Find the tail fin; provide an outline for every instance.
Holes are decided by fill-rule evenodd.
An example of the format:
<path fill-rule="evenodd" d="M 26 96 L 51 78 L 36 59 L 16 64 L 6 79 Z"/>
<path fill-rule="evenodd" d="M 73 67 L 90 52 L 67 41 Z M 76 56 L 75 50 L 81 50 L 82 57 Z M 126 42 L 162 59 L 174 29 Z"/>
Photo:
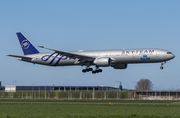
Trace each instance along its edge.
<path fill-rule="evenodd" d="M 21 46 L 24 53 L 24 55 L 33 54 L 39 53 L 39 52 L 31 43 L 21 32 L 18 32 L 17 35 Z"/>

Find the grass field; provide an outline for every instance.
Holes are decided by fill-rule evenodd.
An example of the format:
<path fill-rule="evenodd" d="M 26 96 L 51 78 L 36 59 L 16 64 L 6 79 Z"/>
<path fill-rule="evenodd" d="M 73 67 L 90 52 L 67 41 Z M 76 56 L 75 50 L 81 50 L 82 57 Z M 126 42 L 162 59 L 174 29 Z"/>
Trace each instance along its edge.
<path fill-rule="evenodd" d="M 0 118 L 180 118 L 180 100 L 141 100 L 137 95 L 136 100 L 133 100 L 134 92 L 129 92 L 125 91 L 121 92 L 113 92 L 109 91 L 105 92 L 101 91 L 94 92 L 94 98 L 93 96 L 93 92 L 82 91 L 74 92 L 51 92 L 53 91 L 47 92 L 34 92 L 0 92 Z M 128 98 L 128 94 L 132 96 Z"/>
<path fill-rule="evenodd" d="M 22 104 L 14 103 L 0 103 L 0 118 L 180 118 L 180 105 L 152 105 L 154 104 L 148 105 L 109 105 L 95 104 L 91 105 L 83 104 L 50 104 L 46 104 L 32 103 L 34 104 L 28 103 L 20 103 Z"/>

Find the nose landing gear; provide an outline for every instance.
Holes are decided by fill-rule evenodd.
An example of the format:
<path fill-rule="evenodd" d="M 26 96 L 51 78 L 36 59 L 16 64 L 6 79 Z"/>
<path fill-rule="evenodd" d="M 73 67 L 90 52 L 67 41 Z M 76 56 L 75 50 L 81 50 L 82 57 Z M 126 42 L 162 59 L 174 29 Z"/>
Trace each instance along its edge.
<path fill-rule="evenodd" d="M 161 70 L 164 69 L 163 65 L 167 62 L 161 62 L 161 67 L 160 68 Z"/>

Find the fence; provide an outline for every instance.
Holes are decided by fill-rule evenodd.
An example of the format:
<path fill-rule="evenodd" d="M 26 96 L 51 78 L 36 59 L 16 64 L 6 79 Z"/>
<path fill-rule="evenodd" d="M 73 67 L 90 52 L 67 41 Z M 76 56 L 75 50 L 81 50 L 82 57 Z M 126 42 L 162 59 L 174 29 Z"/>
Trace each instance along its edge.
<path fill-rule="evenodd" d="M 3 99 L 134 99 L 134 92 L 122 91 L 89 91 L 64 91 L 66 92 L 58 91 L 30 91 L 24 91 L 20 92 L 0 92 L 0 98 Z M 137 96 L 136 94 L 135 96 Z"/>

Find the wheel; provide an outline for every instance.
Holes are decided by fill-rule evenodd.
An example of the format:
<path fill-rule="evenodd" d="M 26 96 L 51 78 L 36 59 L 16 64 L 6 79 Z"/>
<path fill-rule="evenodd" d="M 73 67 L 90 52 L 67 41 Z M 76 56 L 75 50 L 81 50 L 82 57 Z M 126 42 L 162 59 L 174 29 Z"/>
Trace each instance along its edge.
<path fill-rule="evenodd" d="M 94 69 L 90 68 L 89 67 L 89 71 L 92 71 Z"/>
<path fill-rule="evenodd" d="M 85 73 L 86 73 L 86 69 L 83 69 L 82 72 Z"/>
<path fill-rule="evenodd" d="M 163 65 L 162 67 L 161 65 L 160 69 L 164 69 Z"/>
<path fill-rule="evenodd" d="M 92 71 L 93 74 L 96 74 L 96 71 Z"/>
<path fill-rule="evenodd" d="M 96 69 L 96 73 L 99 73 L 101 71 L 97 70 Z"/>
<path fill-rule="evenodd" d="M 86 72 L 89 72 L 91 70 L 87 69 L 86 68 Z"/>
<path fill-rule="evenodd" d="M 102 69 L 99 69 L 99 72 L 102 72 Z"/>

